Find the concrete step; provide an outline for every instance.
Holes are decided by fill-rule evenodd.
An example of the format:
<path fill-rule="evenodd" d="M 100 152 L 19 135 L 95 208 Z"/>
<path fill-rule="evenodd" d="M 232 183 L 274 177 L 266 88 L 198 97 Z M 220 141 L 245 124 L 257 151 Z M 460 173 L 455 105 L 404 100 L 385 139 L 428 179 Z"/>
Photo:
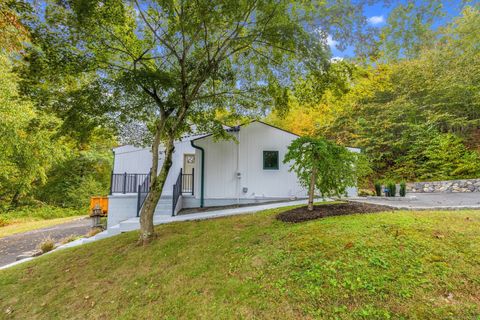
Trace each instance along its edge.
<path fill-rule="evenodd" d="M 170 210 L 171 212 L 172 208 L 172 204 L 171 202 L 169 203 L 159 203 L 157 206 L 155 211 L 163 211 Z"/>
<path fill-rule="evenodd" d="M 160 215 L 163 216 L 170 216 L 172 215 L 172 211 L 171 208 L 169 209 L 155 210 L 154 216 Z"/>

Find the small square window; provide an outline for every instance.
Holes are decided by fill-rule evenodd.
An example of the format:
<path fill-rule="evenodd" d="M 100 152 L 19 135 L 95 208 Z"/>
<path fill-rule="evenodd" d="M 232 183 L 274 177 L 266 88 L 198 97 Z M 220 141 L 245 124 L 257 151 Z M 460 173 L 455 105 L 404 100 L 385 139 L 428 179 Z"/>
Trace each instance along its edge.
<path fill-rule="evenodd" d="M 263 169 L 266 170 L 278 170 L 279 168 L 279 155 L 278 151 L 263 151 Z"/>

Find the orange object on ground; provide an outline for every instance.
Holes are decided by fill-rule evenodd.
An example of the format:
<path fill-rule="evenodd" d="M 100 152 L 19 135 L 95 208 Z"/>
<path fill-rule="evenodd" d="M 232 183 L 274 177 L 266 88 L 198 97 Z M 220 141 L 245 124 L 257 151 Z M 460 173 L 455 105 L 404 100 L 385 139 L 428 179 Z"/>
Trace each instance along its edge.
<path fill-rule="evenodd" d="M 108 197 L 96 196 L 90 198 L 90 214 L 92 214 L 95 207 L 98 204 L 102 210 L 102 213 L 105 215 L 109 214 L 108 213 Z"/>

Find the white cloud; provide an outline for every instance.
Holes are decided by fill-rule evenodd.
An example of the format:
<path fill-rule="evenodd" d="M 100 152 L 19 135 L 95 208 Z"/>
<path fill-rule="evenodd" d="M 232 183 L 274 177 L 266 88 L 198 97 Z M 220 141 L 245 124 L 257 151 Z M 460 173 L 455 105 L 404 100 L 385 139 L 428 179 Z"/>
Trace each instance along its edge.
<path fill-rule="evenodd" d="M 331 35 L 328 35 L 326 41 L 326 42 L 328 46 L 332 47 L 338 44 L 338 41 L 334 40 Z"/>
<path fill-rule="evenodd" d="M 335 56 L 336 57 L 332 57 L 330 60 L 331 63 L 334 63 L 339 62 L 345 59 L 343 57 Z"/>
<path fill-rule="evenodd" d="M 333 39 L 331 35 L 319 28 L 313 31 L 316 32 L 319 36 L 321 39 L 327 46 L 332 47 L 336 46 L 339 42 Z"/>
<path fill-rule="evenodd" d="M 382 15 L 380 16 L 373 16 L 367 19 L 367 22 L 370 24 L 374 25 L 381 24 L 385 22 L 384 16 Z"/>

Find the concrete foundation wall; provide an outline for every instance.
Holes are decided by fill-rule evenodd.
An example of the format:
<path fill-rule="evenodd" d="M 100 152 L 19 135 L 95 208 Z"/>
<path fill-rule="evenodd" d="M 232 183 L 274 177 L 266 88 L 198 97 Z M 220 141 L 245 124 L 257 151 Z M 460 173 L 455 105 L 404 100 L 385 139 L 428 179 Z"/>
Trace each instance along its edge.
<path fill-rule="evenodd" d="M 109 196 L 108 211 L 107 223 L 107 227 L 113 226 L 124 220 L 131 218 L 136 217 L 137 211 L 137 194 L 127 194 L 125 195 L 121 195 Z"/>
<path fill-rule="evenodd" d="M 120 222 L 137 216 L 137 206 L 138 198 L 137 194 L 117 194 L 109 196 L 107 227 L 114 226 Z M 167 196 L 160 199 L 158 203 L 155 211 L 155 215 L 165 215 L 170 216 L 172 212 L 172 198 Z M 182 201 L 180 197 L 176 210 L 178 212 L 182 207 Z"/>

